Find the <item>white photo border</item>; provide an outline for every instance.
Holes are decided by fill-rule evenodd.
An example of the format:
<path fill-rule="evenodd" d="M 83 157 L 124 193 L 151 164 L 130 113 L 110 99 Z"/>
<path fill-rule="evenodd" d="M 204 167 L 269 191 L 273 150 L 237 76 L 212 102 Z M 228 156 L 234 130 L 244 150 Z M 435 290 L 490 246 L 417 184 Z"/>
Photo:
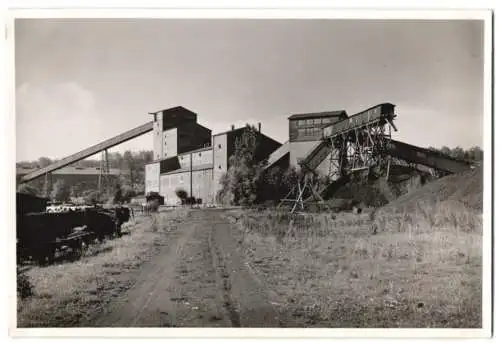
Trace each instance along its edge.
<path fill-rule="evenodd" d="M 493 19 L 492 12 L 487 10 L 375 10 L 313 9 L 76 9 L 42 10 L 24 9 L 9 12 L 6 21 L 7 68 L 5 109 L 7 127 L 5 131 L 9 149 L 7 153 L 5 172 L 8 180 L 3 209 L 7 215 L 7 245 L 9 272 L 9 332 L 11 336 L 22 337 L 122 337 L 132 338 L 155 337 L 188 338 L 329 338 L 337 337 L 366 338 L 415 338 L 420 337 L 445 338 L 490 337 L 492 329 L 492 283 L 492 192 L 492 95 L 492 29 Z M 309 19 L 317 18 L 334 19 L 373 19 L 388 20 L 392 19 L 451 20 L 484 20 L 484 146 L 483 257 L 483 328 L 479 329 L 275 329 L 251 328 L 166 328 L 162 329 L 140 328 L 99 329 L 95 328 L 41 329 L 24 329 L 16 328 L 15 253 L 14 219 L 15 207 L 13 200 L 15 191 L 15 142 L 14 33 L 14 21 L 18 18 L 173 18 L 252 18 L 271 19 L 286 18 Z"/>

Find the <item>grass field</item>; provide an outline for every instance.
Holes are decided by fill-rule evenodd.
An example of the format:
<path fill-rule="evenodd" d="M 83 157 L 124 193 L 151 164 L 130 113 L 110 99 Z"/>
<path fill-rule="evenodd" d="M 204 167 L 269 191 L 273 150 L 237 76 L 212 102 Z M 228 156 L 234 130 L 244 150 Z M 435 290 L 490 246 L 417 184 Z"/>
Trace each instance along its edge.
<path fill-rule="evenodd" d="M 91 322 L 114 300 L 119 303 L 126 290 L 142 281 L 143 288 L 134 286 L 130 301 L 152 293 L 148 285 L 161 280 L 156 300 L 165 307 L 170 319 L 183 312 L 177 303 L 169 305 L 169 289 L 175 289 L 175 299 L 182 297 L 189 315 L 183 325 L 198 323 L 213 325 L 212 321 L 204 322 L 200 304 L 207 300 L 228 307 L 233 303 L 245 303 L 244 311 L 258 306 L 253 301 L 246 303 L 250 295 L 261 292 L 261 303 L 277 311 L 280 324 L 285 327 L 398 328 L 480 328 L 482 321 L 482 170 L 448 176 L 402 196 L 377 209 L 364 209 L 362 214 L 325 212 L 295 215 L 270 208 L 260 209 L 189 210 L 181 209 L 138 217 L 129 224 L 128 235 L 91 246 L 82 258 L 74 262 L 60 263 L 45 267 L 32 267 L 25 273 L 26 279 L 33 287 L 33 295 L 18 301 L 18 327 L 81 326 Z M 219 301 L 221 289 L 227 297 Z M 135 315 L 136 308 L 132 306 L 129 315 Z M 263 313 L 253 312 L 255 318 Z M 162 319 L 151 324 L 164 323 Z M 217 266 L 223 271 L 216 274 Z"/>
<path fill-rule="evenodd" d="M 236 227 L 241 231 L 247 259 L 250 266 L 276 295 L 275 301 L 289 326 L 346 327 L 447 327 L 476 328 L 481 326 L 482 224 L 481 215 L 456 200 L 437 202 L 431 206 L 420 202 L 413 212 L 393 211 L 375 219 L 379 229 L 377 234 L 372 233 L 373 222 L 368 214 L 357 215 L 349 213 L 338 214 L 335 218 L 325 214 L 311 214 L 300 217 L 292 221 L 289 214 L 268 211 L 258 212 L 233 211 L 231 215 Z"/>
<path fill-rule="evenodd" d="M 166 233 L 175 229 L 185 216 L 187 211 L 174 211 L 167 213 L 159 213 L 152 216 L 140 216 L 125 226 L 125 236 L 96 245 L 91 245 L 82 258 L 74 262 L 56 264 L 45 267 L 34 266 L 25 273 L 27 279 L 33 287 L 33 295 L 23 300 L 18 299 L 18 306 L 17 327 L 45 327 L 56 326 L 63 327 L 78 326 L 97 313 L 114 297 L 131 287 L 133 278 L 129 275 L 139 268 L 141 264 L 148 260 L 156 250 L 166 243 Z"/>

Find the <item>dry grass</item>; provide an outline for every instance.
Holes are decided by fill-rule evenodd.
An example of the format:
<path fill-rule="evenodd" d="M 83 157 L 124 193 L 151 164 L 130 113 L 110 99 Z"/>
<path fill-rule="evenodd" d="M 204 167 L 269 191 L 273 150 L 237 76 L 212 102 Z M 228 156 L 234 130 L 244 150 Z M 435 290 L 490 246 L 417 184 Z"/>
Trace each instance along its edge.
<path fill-rule="evenodd" d="M 187 211 L 177 211 L 149 216 L 140 216 L 128 225 L 129 233 L 120 238 L 108 241 L 98 245 L 92 245 L 82 258 L 76 262 L 53 265 L 46 267 L 33 267 L 25 273 L 33 287 L 34 295 L 26 299 L 18 299 L 18 327 L 31 327 L 78 326 L 87 319 L 94 315 L 116 295 L 132 286 L 131 279 L 127 273 L 136 269 L 154 253 L 154 248 L 165 244 L 165 233 L 175 229 L 177 221 L 186 216 Z"/>
<path fill-rule="evenodd" d="M 476 212 L 455 201 L 444 201 L 426 205 L 420 203 L 412 213 L 395 212 L 376 217 L 379 233 L 372 235 L 372 223 L 368 214 L 358 215 L 347 213 L 338 215 L 335 219 L 325 214 L 315 214 L 291 221 L 288 214 L 267 212 L 235 212 L 233 216 L 234 221 L 243 234 L 247 257 L 253 268 L 278 296 L 282 315 L 286 317 L 290 326 L 373 327 L 481 327 L 482 219 Z"/>

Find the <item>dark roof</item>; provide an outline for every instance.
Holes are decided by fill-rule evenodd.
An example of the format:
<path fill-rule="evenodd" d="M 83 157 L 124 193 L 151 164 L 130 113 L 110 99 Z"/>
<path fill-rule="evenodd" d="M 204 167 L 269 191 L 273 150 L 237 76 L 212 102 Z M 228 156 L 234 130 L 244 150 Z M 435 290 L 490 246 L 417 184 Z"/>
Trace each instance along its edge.
<path fill-rule="evenodd" d="M 339 111 L 334 111 L 316 112 L 312 113 L 294 114 L 287 118 L 290 120 L 301 119 L 321 118 L 328 117 L 337 117 L 342 116 L 347 117 L 347 114 L 345 110 L 337 110 Z"/>
<path fill-rule="evenodd" d="M 187 155 L 188 155 L 193 153 L 205 151 L 213 149 L 211 145 L 209 146 L 198 148 L 188 151 L 181 153 L 180 153 L 176 156 Z"/>
<path fill-rule="evenodd" d="M 180 111 L 192 114 L 197 115 L 196 113 L 182 106 L 177 106 L 169 108 L 166 109 L 158 110 L 154 112 L 150 112 L 150 114 L 156 114 L 173 112 Z"/>
<path fill-rule="evenodd" d="M 182 106 L 176 106 L 176 107 L 165 109 L 164 108 L 163 112 L 173 112 L 180 111 L 185 112 L 196 115 L 196 113 Z"/>
<path fill-rule="evenodd" d="M 213 164 L 211 163 L 209 164 L 205 164 L 194 166 L 192 167 L 192 171 L 198 171 L 202 170 L 213 169 Z M 168 172 L 162 173 L 159 174 L 163 175 L 168 175 L 181 173 L 190 172 L 190 169 L 188 168 L 179 168 Z"/>
<path fill-rule="evenodd" d="M 230 133 L 237 133 L 243 130 L 247 126 L 242 126 L 244 127 L 240 127 L 238 128 L 232 129 L 215 134 L 213 134 L 213 136 L 217 136 Z"/>

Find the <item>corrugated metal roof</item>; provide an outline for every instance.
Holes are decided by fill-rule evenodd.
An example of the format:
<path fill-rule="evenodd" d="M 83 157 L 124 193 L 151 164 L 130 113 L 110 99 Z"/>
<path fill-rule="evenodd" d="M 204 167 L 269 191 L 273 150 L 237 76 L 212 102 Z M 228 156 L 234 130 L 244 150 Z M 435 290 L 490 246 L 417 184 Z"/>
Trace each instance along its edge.
<path fill-rule="evenodd" d="M 334 111 L 316 112 L 312 113 L 294 114 L 287 118 L 292 120 L 299 119 L 308 119 L 317 118 L 332 117 L 336 117 L 343 116 L 347 117 L 347 112 L 344 110 L 337 110 L 339 111 Z"/>

